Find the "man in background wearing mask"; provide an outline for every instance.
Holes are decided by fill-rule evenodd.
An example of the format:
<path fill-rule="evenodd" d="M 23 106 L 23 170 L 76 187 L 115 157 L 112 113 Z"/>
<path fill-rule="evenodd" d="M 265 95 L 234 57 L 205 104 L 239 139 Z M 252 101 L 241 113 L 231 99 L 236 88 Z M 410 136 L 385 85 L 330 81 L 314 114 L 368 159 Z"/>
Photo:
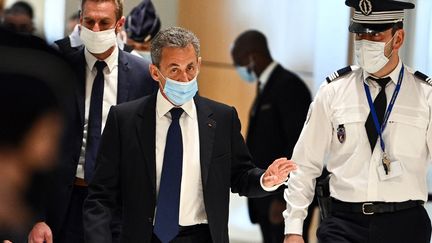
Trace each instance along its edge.
<path fill-rule="evenodd" d="M 158 32 L 160 30 L 161 24 L 160 20 L 156 13 L 153 3 L 149 0 L 143 0 L 139 5 L 134 8 L 126 18 L 125 26 L 125 30 L 127 34 L 127 44 L 133 47 L 134 50 L 139 53 L 140 56 L 147 60 L 151 62 L 150 51 L 150 43 L 152 39 Z"/>
<path fill-rule="evenodd" d="M 83 242 L 82 206 L 87 193 L 88 183 L 92 180 L 96 155 L 98 149 L 100 136 L 104 128 L 108 113 L 111 106 L 154 93 L 157 88 L 148 71 L 149 63 L 140 58 L 120 50 L 116 42 L 116 34 L 124 24 L 125 19 L 122 15 L 123 5 L 123 0 L 81 0 L 81 14 L 80 18 L 81 30 L 80 36 L 85 46 L 69 57 L 77 72 L 80 83 L 76 91 L 76 107 L 78 116 L 70 123 L 76 136 L 69 140 L 70 147 L 68 160 L 60 161 L 60 166 L 46 211 L 46 222 L 52 229 L 55 242 Z M 36 242 L 42 242 L 41 236 L 46 229 L 36 225 L 29 238 Z M 119 221 L 118 214 L 114 214 L 114 218 Z M 119 233 L 117 228 L 113 232 Z"/>
<path fill-rule="evenodd" d="M 262 169 L 267 168 L 270 162 L 279 157 L 291 157 L 292 151 L 301 131 L 311 99 L 310 93 L 304 82 L 295 74 L 285 69 L 272 59 L 266 38 L 261 32 L 254 30 L 248 30 L 239 35 L 236 39 L 231 52 L 234 63 L 242 79 L 249 83 L 257 83 L 257 93 L 250 114 L 246 143 L 252 155 L 254 164 Z M 284 233 L 284 226 L 282 213 L 286 207 L 282 192 L 262 198 L 252 198 L 248 199 L 250 219 L 254 223 L 259 223 L 263 237 L 265 243 L 279 243 L 283 241 Z M 304 225 L 307 232 L 311 216 L 308 217 L 308 223 Z"/>
<path fill-rule="evenodd" d="M 320 243 L 347 242 L 353 243 L 374 242 L 384 243 L 405 242 L 429 243 L 431 235 L 431 222 L 423 206 L 428 196 L 426 177 L 428 163 L 431 159 L 432 143 L 432 83 L 426 75 L 412 71 L 404 65 L 399 56 L 399 51 L 403 44 L 405 35 L 403 27 L 404 9 L 414 9 L 414 4 L 406 2 L 387 0 L 346 0 L 345 4 L 355 9 L 349 31 L 355 34 L 355 54 L 359 66 L 345 67 L 327 78 L 327 83 L 322 85 L 310 109 L 308 117 L 292 157 L 299 164 L 299 169 L 291 174 L 285 194 L 287 201 L 287 209 L 284 213 L 286 226 L 285 231 L 285 243 L 302 242 L 302 224 L 306 215 L 307 207 L 313 197 L 315 178 L 320 175 L 325 160 L 328 171 L 332 174 L 330 181 L 331 210 L 330 216 L 322 220 L 317 235 Z"/>
<path fill-rule="evenodd" d="M 159 85 L 158 93 L 138 100 L 113 107 L 110 112 L 102 139 L 94 179 L 90 185 L 89 194 L 84 205 L 85 238 L 87 243 L 111 242 L 111 233 L 109 229 L 112 211 L 118 205 L 122 205 L 123 213 L 123 227 L 121 242 L 166 243 L 171 242 L 190 242 L 194 243 L 209 242 L 219 243 L 228 242 L 229 190 L 247 196 L 264 196 L 275 189 L 287 179 L 289 172 L 296 168 L 294 163 L 284 158 L 278 159 L 265 171 L 254 166 L 251 162 L 251 158 L 240 132 L 240 123 L 235 108 L 196 95 L 198 89 L 197 80 L 201 62 L 199 42 L 196 36 L 190 31 L 177 27 L 172 27 L 159 32 L 151 43 L 151 54 L 153 63 L 150 67 L 150 73 Z"/>

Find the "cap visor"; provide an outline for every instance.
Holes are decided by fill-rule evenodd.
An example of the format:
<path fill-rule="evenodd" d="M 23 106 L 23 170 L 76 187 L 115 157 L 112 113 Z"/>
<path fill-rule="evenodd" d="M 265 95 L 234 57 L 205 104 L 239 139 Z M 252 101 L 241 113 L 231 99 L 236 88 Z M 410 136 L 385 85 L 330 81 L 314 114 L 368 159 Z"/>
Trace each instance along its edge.
<path fill-rule="evenodd" d="M 383 24 L 364 24 L 352 22 L 349 27 L 349 31 L 353 33 L 375 33 L 382 32 L 391 28 L 392 28 L 395 23 Z"/>

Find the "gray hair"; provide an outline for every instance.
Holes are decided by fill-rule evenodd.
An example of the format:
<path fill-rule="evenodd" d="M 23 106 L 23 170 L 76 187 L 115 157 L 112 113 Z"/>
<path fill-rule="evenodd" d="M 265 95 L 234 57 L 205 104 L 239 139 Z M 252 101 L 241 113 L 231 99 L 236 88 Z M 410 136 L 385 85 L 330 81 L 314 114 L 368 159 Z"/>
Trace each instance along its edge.
<path fill-rule="evenodd" d="M 160 31 L 154 38 L 151 43 L 151 55 L 152 63 L 158 67 L 160 63 L 162 54 L 162 48 L 167 47 L 184 48 L 190 44 L 192 44 L 195 50 L 196 56 L 199 57 L 200 55 L 200 44 L 198 39 L 195 34 L 188 30 L 180 27 L 170 27 Z"/>

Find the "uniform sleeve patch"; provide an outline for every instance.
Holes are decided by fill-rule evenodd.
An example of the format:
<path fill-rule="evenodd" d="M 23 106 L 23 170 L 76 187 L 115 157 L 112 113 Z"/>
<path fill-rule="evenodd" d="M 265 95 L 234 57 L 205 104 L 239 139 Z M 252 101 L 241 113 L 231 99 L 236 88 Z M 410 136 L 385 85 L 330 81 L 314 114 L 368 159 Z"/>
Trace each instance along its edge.
<path fill-rule="evenodd" d="M 429 84 L 430 85 L 432 85 L 432 81 L 431 77 L 429 77 L 421 72 L 420 71 L 416 71 L 415 73 L 414 71 L 414 75 L 419 79 Z"/>
<path fill-rule="evenodd" d="M 351 72 L 352 72 L 352 70 L 351 66 L 347 66 L 333 73 L 326 78 L 327 83 L 330 83 L 338 78 L 343 76 Z"/>

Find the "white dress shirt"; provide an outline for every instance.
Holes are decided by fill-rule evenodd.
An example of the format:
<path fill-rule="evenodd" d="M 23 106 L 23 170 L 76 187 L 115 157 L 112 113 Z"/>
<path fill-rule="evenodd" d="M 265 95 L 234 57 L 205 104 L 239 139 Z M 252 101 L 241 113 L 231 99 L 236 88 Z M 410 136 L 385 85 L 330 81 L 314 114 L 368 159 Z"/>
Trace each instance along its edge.
<path fill-rule="evenodd" d="M 366 78 L 370 75 L 356 66 L 352 72 L 328 84 L 323 84 L 310 108 L 303 130 L 293 152 L 292 160 L 298 164 L 298 169 L 291 174 L 285 194 L 287 202 L 287 209 L 284 213 L 285 221 L 285 233 L 301 234 L 303 221 L 307 213 L 307 208 L 313 198 L 316 177 L 320 175 L 325 162 L 329 171 L 333 174 L 330 181 L 330 190 L 331 196 L 339 200 L 349 202 L 364 202 L 371 201 L 398 202 L 410 200 L 427 200 L 427 191 L 426 174 L 432 146 L 432 86 L 416 78 L 408 68 L 404 68 L 404 74 L 401 88 L 386 127 L 383 133 L 383 137 L 387 154 L 392 162 L 400 162 L 401 168 L 401 174 L 392 178 L 384 180 L 378 175 L 382 172 L 382 153 L 379 141 L 372 152 L 365 127 L 365 123 L 370 111 L 364 88 L 364 82 L 369 86 L 373 100 L 378 94 L 380 89 L 378 84 Z M 401 60 L 393 72 L 388 75 L 392 81 L 387 84 L 385 92 L 389 103 L 397 83 L 402 64 Z M 345 139 L 342 143 L 337 137 L 337 129 L 341 124 L 345 128 Z M 390 173 L 396 171 L 396 167 L 391 167 Z"/>
<path fill-rule="evenodd" d="M 113 53 L 109 57 L 104 60 L 108 66 L 103 69 L 104 77 L 104 91 L 103 96 L 102 119 L 102 123 L 101 132 L 102 134 L 106 121 L 110 107 L 117 104 L 118 71 L 118 58 L 119 52 L 117 47 L 115 47 Z M 97 73 L 96 67 L 93 67 L 97 60 L 85 47 L 84 53 L 86 62 L 86 72 L 85 95 L 85 117 L 83 131 L 83 140 L 79 159 L 79 163 L 77 168 L 76 177 L 80 178 L 84 178 L 84 168 L 86 145 L 88 126 L 89 111 L 91 95 L 93 83 Z"/>
<path fill-rule="evenodd" d="M 193 99 L 180 106 L 184 111 L 179 120 L 182 133 L 183 149 L 183 161 L 181 187 L 179 215 L 179 225 L 186 226 L 207 223 L 207 217 L 204 206 L 203 191 L 201 178 L 200 155 L 200 149 L 199 132 L 196 107 Z M 161 175 L 163 164 L 164 154 L 168 129 L 171 123 L 171 117 L 170 110 L 175 106 L 163 97 L 160 91 L 158 90 L 156 106 L 156 190 L 158 194 L 160 183 Z"/>

